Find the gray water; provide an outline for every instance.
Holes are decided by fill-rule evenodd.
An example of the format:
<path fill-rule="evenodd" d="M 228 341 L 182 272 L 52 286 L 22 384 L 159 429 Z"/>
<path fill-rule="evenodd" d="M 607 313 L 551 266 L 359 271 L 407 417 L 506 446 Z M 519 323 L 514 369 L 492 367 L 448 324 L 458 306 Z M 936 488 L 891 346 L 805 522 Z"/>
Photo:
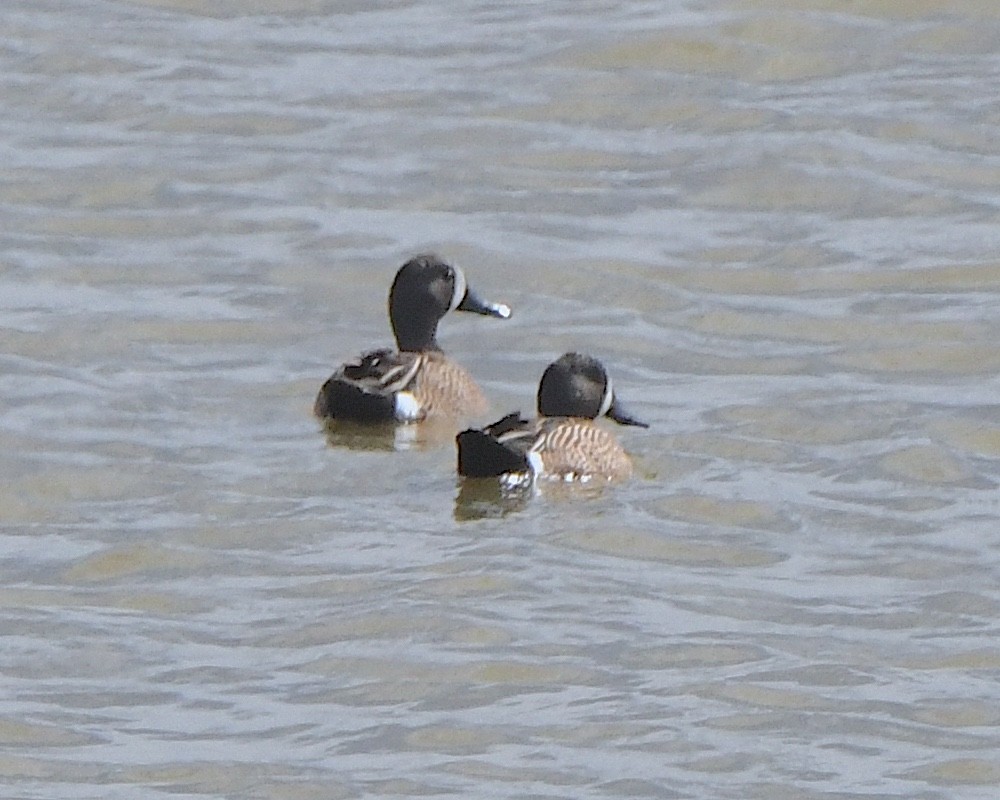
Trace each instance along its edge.
<path fill-rule="evenodd" d="M 473 3 L 300 0 L 5 0 L 0 11 L 0 603 L 0 793 L 5 798 L 919 798 L 995 798 L 1000 780 L 1000 418 L 1000 148 L 1000 6 L 992 0 L 832 0 Z M 621 397 L 653 427 L 616 431 L 638 466 L 627 485 L 546 492 L 517 505 L 467 491 L 455 479 L 452 430 L 328 440 L 309 414 L 315 390 L 339 362 L 390 340 L 384 299 L 395 268 L 411 254 L 430 249 L 462 265 L 480 294 L 514 306 L 509 322 L 453 314 L 441 324 L 441 345 L 479 378 L 499 414 L 530 409 L 543 366 L 566 349 L 589 351 L 606 362 Z"/>

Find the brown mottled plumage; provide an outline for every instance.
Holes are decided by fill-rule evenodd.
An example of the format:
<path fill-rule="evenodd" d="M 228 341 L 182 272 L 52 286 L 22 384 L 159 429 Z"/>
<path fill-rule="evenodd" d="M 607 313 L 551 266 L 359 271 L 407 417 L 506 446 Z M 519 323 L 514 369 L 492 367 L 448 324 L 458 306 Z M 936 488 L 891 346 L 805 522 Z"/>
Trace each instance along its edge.
<path fill-rule="evenodd" d="M 425 416 L 459 416 L 484 414 L 489 407 L 485 396 L 468 371 L 439 352 L 428 352 L 420 355 L 421 363 L 408 390 L 412 393 L 418 405 L 424 410 Z"/>
<path fill-rule="evenodd" d="M 593 478 L 617 480 L 629 477 L 632 472 L 631 460 L 612 434 L 595 423 L 595 417 L 607 416 L 620 424 L 647 427 L 625 411 L 615 397 L 610 379 L 600 362 L 591 357 L 574 353 L 567 353 L 547 368 L 540 382 L 538 394 L 539 417 L 534 421 L 523 419 L 518 413 L 510 414 L 485 428 L 464 430 L 457 437 L 459 474 L 468 477 L 500 477 L 515 483 L 547 477 L 569 480 L 586 480 Z"/>
<path fill-rule="evenodd" d="M 633 473 L 631 460 L 616 438 L 608 431 L 600 427 L 591 419 L 572 417 L 544 418 L 537 425 L 532 450 L 541 461 L 541 474 L 569 479 L 597 476 L 612 480 L 626 479 Z"/>

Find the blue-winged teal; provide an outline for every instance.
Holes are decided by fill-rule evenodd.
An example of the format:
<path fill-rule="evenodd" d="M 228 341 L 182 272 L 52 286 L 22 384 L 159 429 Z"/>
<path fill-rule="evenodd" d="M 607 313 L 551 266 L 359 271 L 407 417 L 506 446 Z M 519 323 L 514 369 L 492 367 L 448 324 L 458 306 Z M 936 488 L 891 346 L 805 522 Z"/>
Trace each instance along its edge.
<path fill-rule="evenodd" d="M 612 480 L 628 477 L 633 469 L 629 457 L 613 435 L 595 424 L 596 417 L 607 416 L 620 424 L 649 427 L 628 414 L 616 399 L 611 381 L 601 363 L 592 357 L 568 352 L 547 367 L 540 381 L 537 399 L 539 417 L 534 421 L 525 420 L 515 411 L 483 429 L 467 429 L 457 436 L 459 474 L 469 477 L 502 477 L 509 483 L 527 482 L 541 476 L 568 480 L 598 478 Z"/>
<path fill-rule="evenodd" d="M 393 421 L 413 422 L 436 416 L 459 417 L 483 413 L 488 407 L 482 392 L 467 371 L 444 356 L 436 340 L 437 323 L 449 310 L 467 311 L 507 319 L 511 314 L 509 306 L 482 301 L 468 286 L 463 271 L 430 255 L 420 255 L 406 262 L 397 272 L 389 294 L 388 306 L 390 321 L 398 348 L 374 350 L 341 367 L 321 387 L 314 405 L 314 414 L 325 419 L 344 419 L 365 422 Z"/>

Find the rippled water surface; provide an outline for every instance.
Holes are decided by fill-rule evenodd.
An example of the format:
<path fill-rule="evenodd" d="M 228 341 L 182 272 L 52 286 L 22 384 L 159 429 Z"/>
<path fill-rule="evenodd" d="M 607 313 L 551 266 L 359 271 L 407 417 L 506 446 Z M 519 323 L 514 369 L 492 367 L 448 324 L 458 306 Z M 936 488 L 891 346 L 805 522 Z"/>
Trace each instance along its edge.
<path fill-rule="evenodd" d="M 0 776 L 6 798 L 282 798 L 439 797 L 556 798 L 995 798 L 1000 778 L 1000 381 L 1000 103 L 1000 7 L 992 0 L 833 0 L 469 3 L 272 0 L 5 0 L 0 15 L 0 569 Z M 552 490 L 518 505 L 458 485 L 450 429 L 327 439 L 309 413 L 316 388 L 340 361 L 390 339 L 384 300 L 394 270 L 408 255 L 430 249 L 461 263 L 480 294 L 514 306 L 510 322 L 454 314 L 441 325 L 441 345 L 480 379 L 497 414 L 530 407 L 543 366 L 567 348 L 592 352 L 607 363 L 622 398 L 653 427 L 617 431 L 637 462 L 637 477 L 621 487 Z"/>

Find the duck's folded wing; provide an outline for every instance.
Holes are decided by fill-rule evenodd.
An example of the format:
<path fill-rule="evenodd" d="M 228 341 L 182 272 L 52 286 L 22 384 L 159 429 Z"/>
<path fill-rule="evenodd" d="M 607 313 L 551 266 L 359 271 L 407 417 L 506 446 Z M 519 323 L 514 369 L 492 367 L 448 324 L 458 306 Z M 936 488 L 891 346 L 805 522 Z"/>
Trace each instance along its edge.
<path fill-rule="evenodd" d="M 389 394 L 406 389 L 413 379 L 421 365 L 421 357 L 418 353 L 398 352 L 385 349 L 368 352 L 355 361 L 344 365 L 334 377 L 339 377 L 345 382 L 353 383 L 367 391 Z"/>
<path fill-rule="evenodd" d="M 388 350 L 377 350 L 365 354 L 358 359 L 343 366 L 323 384 L 315 401 L 314 411 L 318 417 L 350 419 L 363 422 L 392 420 L 396 412 L 395 394 L 408 386 L 419 368 L 419 355 L 412 353 L 398 353 Z"/>

